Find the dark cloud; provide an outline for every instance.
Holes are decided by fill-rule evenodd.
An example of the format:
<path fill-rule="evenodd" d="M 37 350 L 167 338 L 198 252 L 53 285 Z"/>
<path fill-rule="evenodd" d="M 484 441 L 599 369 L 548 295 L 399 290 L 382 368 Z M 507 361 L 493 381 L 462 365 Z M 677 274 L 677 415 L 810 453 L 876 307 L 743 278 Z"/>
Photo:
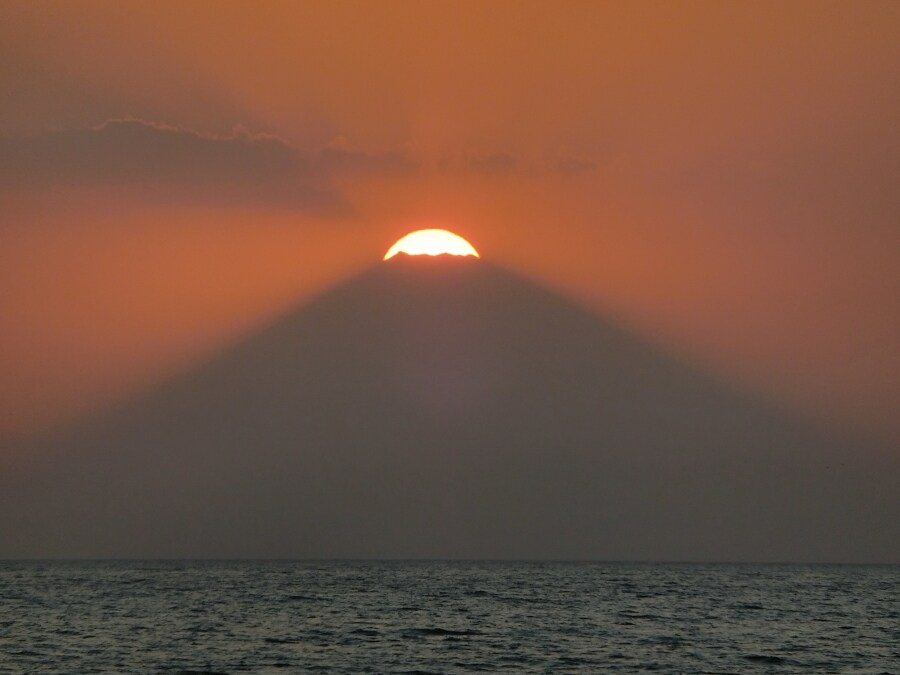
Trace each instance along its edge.
<path fill-rule="evenodd" d="M 254 202 L 294 208 L 336 208 L 345 204 L 332 183 L 333 178 L 342 173 L 396 174 L 414 172 L 418 165 L 400 152 L 369 154 L 346 146 L 332 145 L 316 155 L 304 153 L 279 137 L 238 130 L 227 136 L 208 136 L 184 129 L 133 119 L 117 119 L 95 127 L 62 130 L 29 137 L 0 139 L 0 190 L 23 190 L 57 187 L 71 188 L 105 186 L 136 189 L 155 195 L 184 200 L 219 203 Z"/>
<path fill-rule="evenodd" d="M 109 120 L 98 126 L 65 129 L 19 138 L 0 138 L 0 192 L 103 187 L 130 190 L 153 200 L 222 205 L 249 204 L 304 210 L 345 212 L 350 208 L 335 184 L 335 179 L 347 175 L 388 176 L 402 177 L 416 174 L 422 165 L 400 149 L 371 153 L 356 148 L 340 135 L 318 153 L 306 153 L 280 137 L 238 129 L 227 135 L 205 135 L 183 128 L 130 118 Z M 468 153 L 438 162 L 439 169 L 482 176 L 546 173 L 547 168 L 569 176 L 595 169 L 594 162 L 569 158 L 537 169 L 505 151 L 487 154 Z"/>
<path fill-rule="evenodd" d="M 199 183 L 212 182 L 262 182 L 300 173 L 308 167 L 295 150 L 283 141 L 274 137 L 238 133 L 229 137 L 208 137 L 189 131 L 136 120 L 111 120 L 98 127 L 58 131 L 22 139 L 5 139 L 0 142 L 0 177 L 3 185 L 57 184 L 70 185 L 157 183 L 190 181 Z"/>

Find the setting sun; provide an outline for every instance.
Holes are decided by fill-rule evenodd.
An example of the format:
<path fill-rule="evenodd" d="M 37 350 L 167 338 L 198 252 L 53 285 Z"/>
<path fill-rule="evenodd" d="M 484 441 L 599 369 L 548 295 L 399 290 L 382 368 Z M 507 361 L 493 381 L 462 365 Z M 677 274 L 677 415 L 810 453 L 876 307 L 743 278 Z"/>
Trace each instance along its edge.
<path fill-rule="evenodd" d="M 469 256 L 480 257 L 474 247 L 466 240 L 458 235 L 443 229 L 423 229 L 407 234 L 396 242 L 385 254 L 384 260 L 388 260 L 399 253 L 404 253 L 410 255 L 426 255 L 435 256 L 445 254 L 461 256 Z"/>

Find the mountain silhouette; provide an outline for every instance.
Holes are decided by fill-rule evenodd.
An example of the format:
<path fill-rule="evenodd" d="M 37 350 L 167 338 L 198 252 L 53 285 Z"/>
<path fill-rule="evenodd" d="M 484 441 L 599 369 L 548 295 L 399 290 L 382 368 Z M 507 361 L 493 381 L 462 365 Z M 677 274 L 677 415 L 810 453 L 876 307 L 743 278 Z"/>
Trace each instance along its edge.
<path fill-rule="evenodd" d="M 523 278 L 475 258 L 398 256 L 331 290 L 200 366 L 32 449 L 35 462 L 0 479 L 0 557 L 144 557 L 455 558 L 881 561 L 900 560 L 900 538 L 888 535 L 900 518 L 900 469 L 892 453 L 831 438 Z"/>

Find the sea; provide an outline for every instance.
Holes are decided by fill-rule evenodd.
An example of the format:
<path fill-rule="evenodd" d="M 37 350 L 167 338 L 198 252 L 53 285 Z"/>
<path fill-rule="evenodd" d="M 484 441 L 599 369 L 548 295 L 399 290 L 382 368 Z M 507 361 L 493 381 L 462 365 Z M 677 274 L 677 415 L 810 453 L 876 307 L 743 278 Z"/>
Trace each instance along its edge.
<path fill-rule="evenodd" d="M 0 562 L 0 673 L 177 673 L 185 675 L 223 673 L 642 673 L 900 673 L 900 566 L 515 562 L 185 561 Z"/>

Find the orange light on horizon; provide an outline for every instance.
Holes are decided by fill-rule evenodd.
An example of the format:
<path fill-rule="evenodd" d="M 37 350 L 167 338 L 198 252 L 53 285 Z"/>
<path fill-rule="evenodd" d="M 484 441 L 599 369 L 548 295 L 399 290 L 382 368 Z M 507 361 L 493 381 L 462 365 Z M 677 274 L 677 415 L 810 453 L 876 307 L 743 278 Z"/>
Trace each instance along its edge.
<path fill-rule="evenodd" d="M 408 234 L 397 241 L 386 253 L 383 260 L 387 260 L 400 253 L 404 253 L 408 255 L 425 255 L 434 256 L 446 254 L 452 255 L 480 257 L 474 247 L 465 239 L 449 231 L 441 229 L 421 229 Z"/>

